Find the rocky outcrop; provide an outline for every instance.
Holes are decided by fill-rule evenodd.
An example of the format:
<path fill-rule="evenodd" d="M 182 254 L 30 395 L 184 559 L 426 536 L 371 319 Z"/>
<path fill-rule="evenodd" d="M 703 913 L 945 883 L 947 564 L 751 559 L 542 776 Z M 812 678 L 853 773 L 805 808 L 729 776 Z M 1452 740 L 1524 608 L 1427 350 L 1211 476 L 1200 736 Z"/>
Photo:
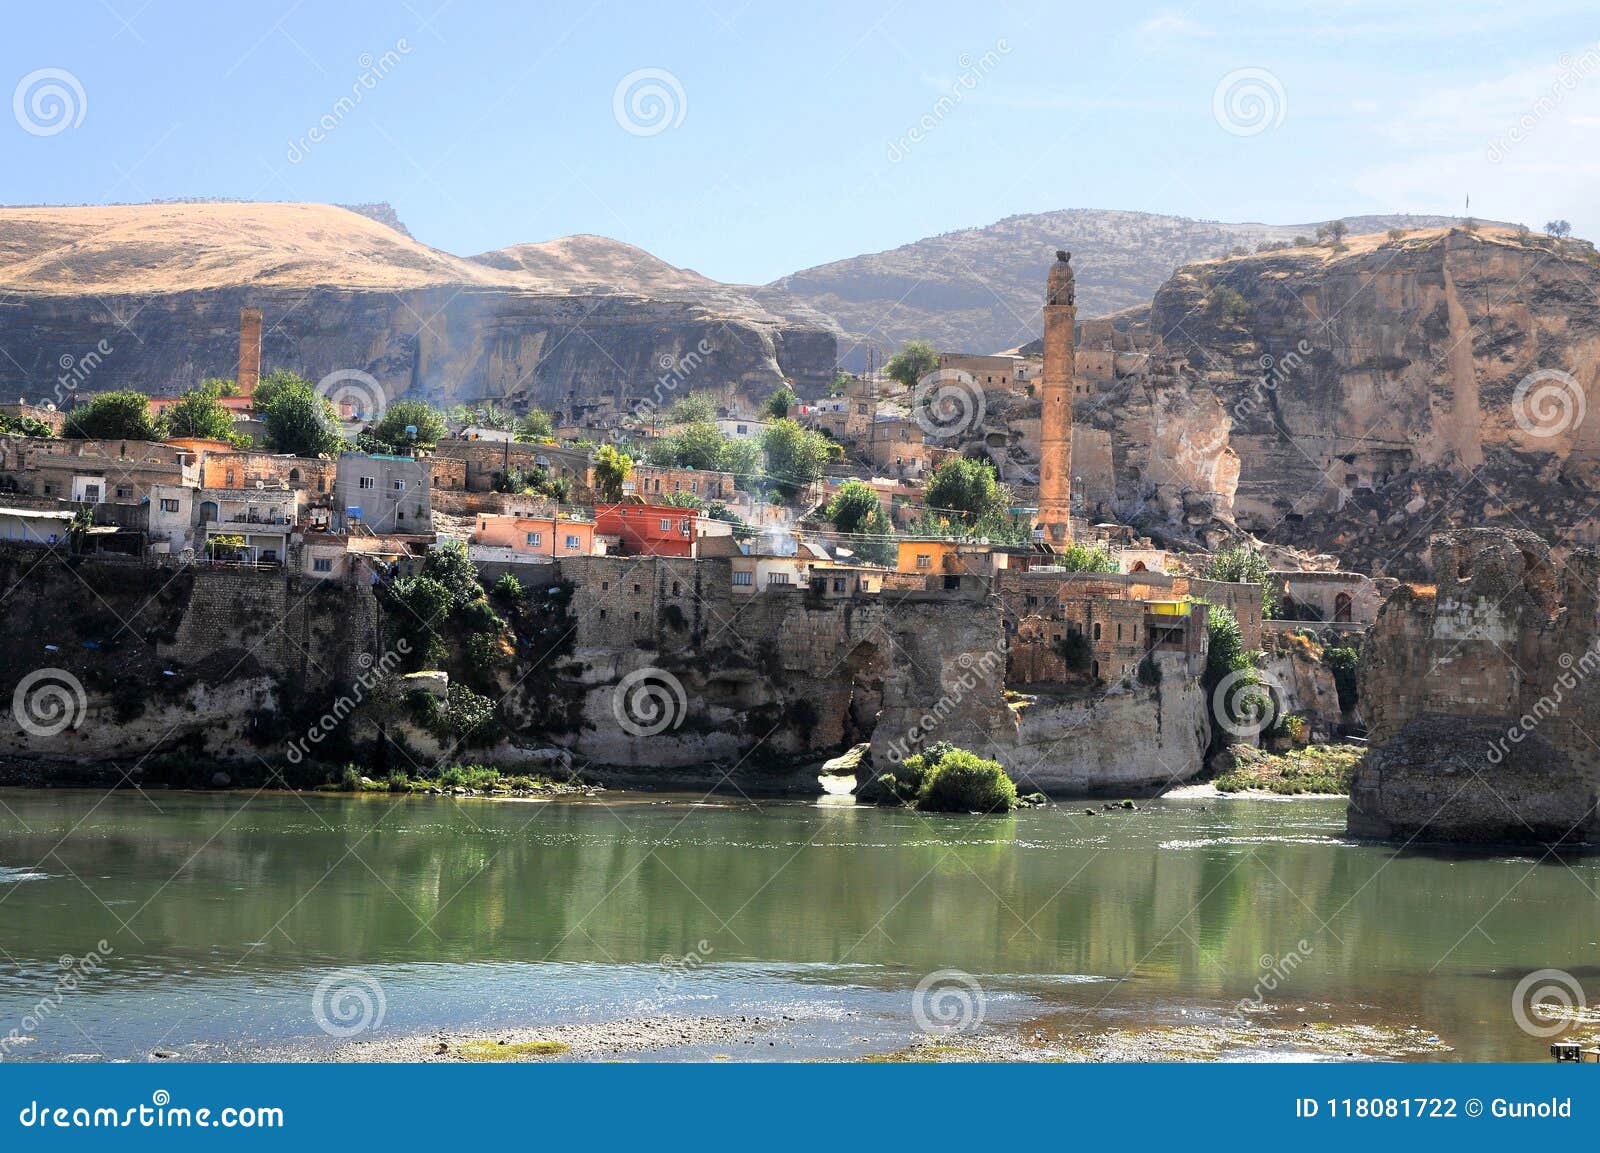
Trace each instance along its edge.
<path fill-rule="evenodd" d="M 1479 529 L 1439 535 L 1431 546 L 1436 589 L 1400 588 L 1384 605 L 1362 651 L 1361 695 L 1373 749 L 1352 785 L 1348 825 L 1353 833 L 1444 841 L 1532 841 L 1591 840 L 1600 837 L 1600 752 L 1588 736 L 1600 723 L 1600 632 L 1596 623 L 1596 579 L 1600 566 L 1593 554 L 1576 553 L 1558 568 L 1545 544 L 1532 534 Z"/>
<path fill-rule="evenodd" d="M 1113 430 L 1121 513 L 1150 512 L 1193 527 L 1206 512 L 1274 542 L 1337 555 L 1350 568 L 1416 578 L 1424 568 L 1422 523 L 1442 527 L 1489 524 L 1535 529 L 1547 538 L 1593 531 L 1586 494 L 1600 468 L 1600 422 L 1582 419 L 1595 392 L 1600 352 L 1600 263 L 1591 246 L 1486 227 L 1354 237 L 1340 247 L 1299 248 L 1181 268 L 1154 296 L 1148 336 L 1160 344 L 1149 373 L 1106 385 L 1079 419 Z"/>

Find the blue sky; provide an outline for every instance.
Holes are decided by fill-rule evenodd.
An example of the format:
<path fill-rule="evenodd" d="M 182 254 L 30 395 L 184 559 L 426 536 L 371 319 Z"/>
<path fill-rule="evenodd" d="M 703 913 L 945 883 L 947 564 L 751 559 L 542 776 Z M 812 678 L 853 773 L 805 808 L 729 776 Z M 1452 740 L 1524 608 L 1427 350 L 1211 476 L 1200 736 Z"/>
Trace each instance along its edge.
<path fill-rule="evenodd" d="M 1600 235 L 1600 24 L 1592 4 L 1406 6 L 1349 2 L 1225 6 L 906 3 L 739 4 L 736 0 L 561 5 L 429 0 L 329 3 L 264 0 L 243 4 L 90 0 L 10 6 L 0 47 L 0 93 L 13 95 L 12 116 L 0 116 L 0 202 L 96 203 L 190 196 L 341 202 L 389 200 L 419 240 L 461 255 L 583 231 L 615 236 L 723 281 L 763 281 L 799 268 L 1017 214 L 1073 207 L 1124 208 L 1215 219 L 1290 223 L 1372 211 L 1458 212 L 1469 192 L 1475 214 L 1535 225 L 1560 215 L 1582 236 Z M 67 95 L 66 121 L 29 99 L 52 84 Z M 647 98 L 630 112 L 629 90 Z"/>

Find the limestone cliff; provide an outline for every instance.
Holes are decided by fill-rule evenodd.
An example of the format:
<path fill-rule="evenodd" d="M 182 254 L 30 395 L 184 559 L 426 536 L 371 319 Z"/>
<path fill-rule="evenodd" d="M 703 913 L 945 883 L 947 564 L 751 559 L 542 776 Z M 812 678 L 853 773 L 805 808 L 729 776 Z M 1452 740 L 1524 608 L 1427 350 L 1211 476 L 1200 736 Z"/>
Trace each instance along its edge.
<path fill-rule="evenodd" d="M 211 203 L 0 210 L 0 348 L 0 396 L 63 401 L 67 386 L 96 391 L 125 386 L 161 396 L 179 391 L 207 376 L 232 376 L 236 364 L 238 311 L 246 304 L 264 312 L 264 369 L 289 368 L 313 380 L 340 369 L 370 372 L 391 397 L 408 392 L 447 402 L 493 397 L 567 413 L 578 405 L 651 396 L 665 373 L 683 385 L 736 386 L 759 398 L 788 378 L 813 391 L 832 379 L 836 340 L 824 324 L 795 323 L 770 314 L 748 296 L 640 254 L 595 251 L 595 244 L 540 246 L 469 260 L 431 249 L 367 216 L 326 205 Z"/>
<path fill-rule="evenodd" d="M 1148 369 L 1103 385 L 1080 419 L 1113 432 L 1118 511 L 1129 516 L 1152 512 L 1196 526 L 1213 516 L 1274 541 L 1338 555 L 1347 567 L 1412 577 L 1420 573 L 1426 529 L 1484 524 L 1533 529 L 1548 539 L 1593 532 L 1587 493 L 1600 467 L 1600 422 L 1584 419 L 1600 370 L 1600 261 L 1587 245 L 1483 227 L 1353 237 L 1343 245 L 1292 249 L 1181 268 L 1154 296 L 1147 335 L 1159 348 Z"/>

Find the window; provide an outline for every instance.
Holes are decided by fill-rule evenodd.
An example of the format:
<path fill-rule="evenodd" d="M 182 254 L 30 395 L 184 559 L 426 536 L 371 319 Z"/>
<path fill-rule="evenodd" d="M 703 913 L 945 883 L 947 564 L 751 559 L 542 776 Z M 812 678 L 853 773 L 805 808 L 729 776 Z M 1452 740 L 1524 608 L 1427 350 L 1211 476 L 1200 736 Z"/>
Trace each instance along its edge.
<path fill-rule="evenodd" d="M 375 477 L 359 477 L 358 484 L 359 490 L 371 490 L 375 488 Z M 231 485 L 231 472 L 229 475 Z"/>
<path fill-rule="evenodd" d="M 1093 639 L 1098 642 L 1101 639 L 1102 631 L 1102 624 L 1097 622 L 1093 627 Z"/>
<path fill-rule="evenodd" d="M 769 577 L 768 586 L 789 586 L 791 583 L 791 577 L 789 573 L 785 572 L 770 572 Z"/>
<path fill-rule="evenodd" d="M 116 486 L 116 496 L 122 499 L 131 498 L 133 494 L 132 486 L 127 485 L 120 485 Z"/>
<path fill-rule="evenodd" d="M 638 595 L 642 590 L 642 585 L 636 582 L 633 586 L 633 592 Z"/>
<path fill-rule="evenodd" d="M 609 591 L 609 581 L 603 581 L 601 587 L 603 592 Z"/>
<path fill-rule="evenodd" d="M 230 488 L 234 487 L 235 483 L 235 472 L 231 469 L 227 469 L 225 475 L 225 487 Z"/>
<path fill-rule="evenodd" d="M 675 597 L 681 595 L 681 584 L 677 581 L 672 581 L 672 595 Z"/>
<path fill-rule="evenodd" d="M 931 554 L 917 554 L 916 561 L 916 567 L 919 569 L 931 569 Z"/>
<path fill-rule="evenodd" d="M 841 593 L 845 591 L 845 578 L 833 578 L 833 591 L 837 593 Z"/>
<path fill-rule="evenodd" d="M 402 480 L 396 480 L 391 483 L 395 492 L 403 492 L 405 488 L 405 482 Z"/>
<path fill-rule="evenodd" d="M 580 537 L 572 534 L 568 534 L 565 539 L 565 548 L 572 550 L 578 550 L 581 546 Z"/>
<path fill-rule="evenodd" d="M 663 532 L 671 532 L 671 520 L 664 518 L 660 520 L 660 530 Z"/>
<path fill-rule="evenodd" d="M 737 571 L 732 574 L 732 585 L 738 587 L 748 587 L 753 585 L 753 573 L 746 571 Z"/>
<path fill-rule="evenodd" d="M 606 619 L 607 615 L 607 610 L 601 609 L 598 614 L 599 619 L 602 620 Z"/>
<path fill-rule="evenodd" d="M 319 573 L 327 573 L 332 571 L 332 558 L 314 558 L 313 563 L 313 571 Z"/>
<path fill-rule="evenodd" d="M 418 519 L 422 519 L 425 515 L 423 506 L 419 504 L 414 507 L 414 516 Z"/>
<path fill-rule="evenodd" d="M 294 484 L 300 482 L 301 478 L 300 471 L 296 468 L 292 468 L 288 475 L 289 483 Z"/>
<path fill-rule="evenodd" d="M 176 514 L 179 510 L 180 504 L 177 499 L 171 499 L 163 498 L 160 502 L 160 508 L 162 513 Z"/>
<path fill-rule="evenodd" d="M 536 532 L 528 532 L 526 535 L 526 545 L 532 547 L 537 547 L 542 545 L 542 533 Z"/>
<path fill-rule="evenodd" d="M 317 491 L 321 493 L 325 492 L 325 477 L 319 476 L 317 480 Z"/>

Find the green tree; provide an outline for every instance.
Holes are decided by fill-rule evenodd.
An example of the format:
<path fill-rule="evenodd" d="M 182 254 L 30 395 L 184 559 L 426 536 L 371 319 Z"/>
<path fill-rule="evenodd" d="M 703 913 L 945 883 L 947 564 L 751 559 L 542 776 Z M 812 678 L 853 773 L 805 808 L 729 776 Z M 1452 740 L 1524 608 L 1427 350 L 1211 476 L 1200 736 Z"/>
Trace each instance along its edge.
<path fill-rule="evenodd" d="M 1119 571 L 1119 565 L 1104 545 L 1087 546 L 1077 543 L 1071 543 L 1053 559 L 1053 564 L 1071 572 L 1096 573 L 1113 573 Z"/>
<path fill-rule="evenodd" d="M 714 422 L 717 416 L 716 407 L 712 400 L 702 393 L 692 393 L 676 399 L 670 407 L 667 414 L 669 420 L 674 423 Z"/>
<path fill-rule="evenodd" d="M 847 391 L 852 380 L 851 375 L 840 370 L 828 387 L 828 394 L 832 397 L 843 396 Z"/>
<path fill-rule="evenodd" d="M 762 446 L 766 456 L 766 472 L 779 492 L 790 498 L 819 479 L 831 458 L 842 454 L 837 445 L 818 434 L 806 430 L 793 420 L 784 419 L 771 422 L 763 435 Z"/>
<path fill-rule="evenodd" d="M 596 491 L 602 501 L 619 502 L 623 495 L 623 484 L 633 473 L 633 459 L 610 445 L 603 445 L 596 452 L 593 467 Z"/>
<path fill-rule="evenodd" d="M 420 575 L 437 582 L 448 593 L 452 607 L 459 608 L 484 596 L 476 567 L 470 559 L 464 542 L 456 540 L 428 552 Z"/>
<path fill-rule="evenodd" d="M 1209 317 L 1220 324 L 1230 325 L 1237 324 L 1249 315 L 1249 306 L 1241 294 L 1227 285 L 1221 285 L 1214 289 L 1209 295 L 1206 301 L 1206 311 Z"/>
<path fill-rule="evenodd" d="M 279 395 L 289 391 L 302 391 L 315 392 L 315 386 L 308 380 L 289 370 L 278 369 L 270 372 L 260 379 L 252 394 L 252 403 L 258 412 L 264 411 Z"/>
<path fill-rule="evenodd" d="M 1273 618 L 1278 611 L 1279 599 L 1276 587 L 1270 577 L 1270 563 L 1259 550 L 1248 544 L 1225 547 L 1212 557 L 1205 570 L 1205 579 L 1230 583 L 1257 584 L 1262 588 L 1262 611 L 1265 618 Z"/>
<path fill-rule="evenodd" d="M 413 446 L 431 448 L 444 438 L 448 430 L 443 413 L 423 400 L 400 400 L 391 404 L 374 430 L 378 439 L 397 448 Z M 407 430 L 414 426 L 417 431 L 413 437 Z"/>
<path fill-rule="evenodd" d="M 52 438 L 54 433 L 50 425 L 34 417 L 18 416 L 14 417 L 0 414 L 0 434 L 33 438 Z"/>
<path fill-rule="evenodd" d="M 554 426 L 550 414 L 534 407 L 528 411 L 517 423 L 515 437 L 520 442 L 541 443 L 554 441 Z"/>
<path fill-rule="evenodd" d="M 882 510 L 877 492 L 869 485 L 859 480 L 850 480 L 843 485 L 826 507 L 825 513 L 828 519 L 840 533 L 851 534 L 859 532 L 862 525 L 870 520 L 874 514 L 881 514 Z"/>
<path fill-rule="evenodd" d="M 688 425 L 675 436 L 667 439 L 666 450 L 677 467 L 707 470 L 717 469 L 723 458 L 723 450 L 726 439 L 713 422 L 698 421 Z"/>
<path fill-rule="evenodd" d="M 1556 219 L 1546 223 L 1544 231 L 1549 235 L 1558 239 L 1563 239 L 1571 234 L 1571 227 L 1569 222 L 1563 219 Z"/>
<path fill-rule="evenodd" d="M 953 515 L 966 522 L 975 523 L 985 518 L 1004 517 L 1010 503 L 1010 491 L 1000 483 L 990 462 L 952 456 L 935 468 L 927 486 L 926 499 L 929 509 L 938 514 Z"/>
<path fill-rule="evenodd" d="M 907 387 L 913 387 L 920 379 L 938 368 L 938 352 L 932 344 L 923 340 L 912 340 L 905 344 L 886 364 L 885 371 L 888 376 Z"/>
<path fill-rule="evenodd" d="M 263 406 L 258 401 L 257 408 L 264 426 L 267 444 L 275 451 L 306 457 L 337 453 L 343 443 L 334 408 L 326 397 L 316 392 L 309 383 L 290 374 L 284 374 L 292 378 L 278 383 L 269 390 L 269 401 Z"/>
<path fill-rule="evenodd" d="M 718 465 L 719 470 L 730 473 L 740 482 L 748 482 L 758 477 L 760 469 L 761 448 L 757 441 L 731 438 L 724 438 Z"/>
<path fill-rule="evenodd" d="M 74 409 L 65 417 L 62 436 L 71 439 L 116 439 L 155 440 L 161 437 L 161 423 L 152 417 L 147 396 L 134 390 L 121 390 L 98 395 Z"/>
<path fill-rule="evenodd" d="M 220 387 L 217 382 L 208 380 L 186 394 L 174 405 L 167 410 L 168 434 L 173 437 L 213 439 L 227 441 L 235 435 L 232 413 L 220 403 Z"/>
<path fill-rule="evenodd" d="M 790 407 L 798 403 L 800 398 L 786 384 L 770 395 L 765 403 L 765 412 L 770 419 L 786 419 Z"/>

